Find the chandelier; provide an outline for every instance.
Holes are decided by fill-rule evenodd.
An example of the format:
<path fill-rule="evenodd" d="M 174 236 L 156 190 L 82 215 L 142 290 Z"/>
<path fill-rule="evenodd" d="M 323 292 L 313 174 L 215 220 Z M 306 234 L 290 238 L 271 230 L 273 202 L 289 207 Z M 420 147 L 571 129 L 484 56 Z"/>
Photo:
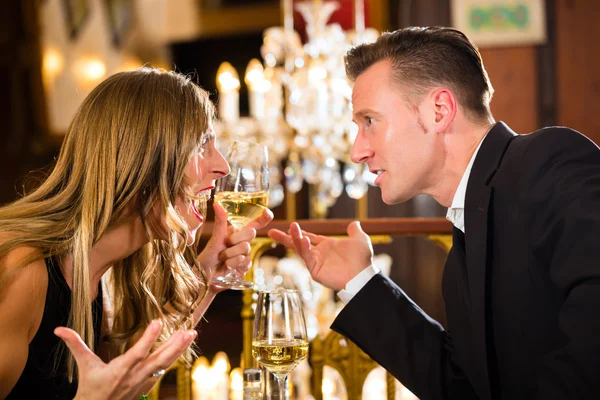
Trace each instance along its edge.
<path fill-rule="evenodd" d="M 349 158 L 350 149 L 357 132 L 351 113 L 351 84 L 346 78 L 343 57 L 353 45 L 375 41 L 379 34 L 375 29 L 365 28 L 363 0 L 354 0 L 354 30 L 344 32 L 339 24 L 327 24 L 333 12 L 339 8 L 339 2 L 315 0 L 297 3 L 296 7 L 306 23 L 307 42 L 303 44 L 293 25 L 293 0 L 282 0 L 283 27 L 270 27 L 263 32 L 262 61 L 254 59 L 249 62 L 244 79 L 249 95 L 249 117 L 239 117 L 239 99 L 240 79 L 234 68 L 227 62 L 222 63 L 217 73 L 218 103 L 218 120 L 215 128 L 223 139 L 220 143 L 247 138 L 256 140 L 268 146 L 270 163 L 270 207 L 274 208 L 283 202 L 285 194 L 282 180 L 288 192 L 293 194 L 301 190 L 305 182 L 311 186 L 310 195 L 312 214 L 319 218 L 325 217 L 328 208 L 332 206 L 345 189 L 350 198 L 359 199 L 365 195 L 374 177 L 365 166 L 352 163 Z"/>

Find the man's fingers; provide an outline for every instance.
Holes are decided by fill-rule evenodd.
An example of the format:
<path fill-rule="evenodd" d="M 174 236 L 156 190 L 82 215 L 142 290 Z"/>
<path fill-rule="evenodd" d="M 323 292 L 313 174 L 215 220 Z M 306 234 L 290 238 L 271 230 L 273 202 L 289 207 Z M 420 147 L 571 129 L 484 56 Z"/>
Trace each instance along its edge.
<path fill-rule="evenodd" d="M 313 269 L 314 263 L 314 258 L 313 258 L 311 241 L 309 237 L 303 235 L 303 233 L 298 224 L 294 222 L 290 227 L 290 233 L 297 253 L 305 262 L 310 271 Z"/>
<path fill-rule="evenodd" d="M 150 351 L 160 335 L 162 328 L 162 323 L 158 320 L 154 320 L 149 325 L 140 339 L 129 350 L 114 360 L 123 364 L 127 371 L 147 358 Z"/>
<path fill-rule="evenodd" d="M 95 360 L 100 360 L 88 347 L 85 343 L 81 338 L 79 334 L 73 330 L 65 327 L 58 327 L 54 330 L 54 334 L 63 340 L 73 355 L 75 359 L 78 366 L 83 365 L 86 361 Z"/>
<path fill-rule="evenodd" d="M 284 232 L 277 229 L 270 229 L 268 232 L 268 236 L 272 239 L 288 248 L 295 250 L 294 242 L 290 236 Z"/>
<path fill-rule="evenodd" d="M 322 242 L 326 237 L 309 232 L 305 231 L 306 230 L 301 230 L 302 234 L 310 239 L 311 244 L 316 245 Z"/>
<path fill-rule="evenodd" d="M 182 331 L 173 335 L 169 340 L 159 347 L 159 349 L 146 359 L 139 370 L 142 379 L 151 377 L 152 374 L 162 369 L 165 369 L 172 365 L 183 352 L 187 349 L 197 336 L 197 332 L 193 329 L 188 331 Z"/>

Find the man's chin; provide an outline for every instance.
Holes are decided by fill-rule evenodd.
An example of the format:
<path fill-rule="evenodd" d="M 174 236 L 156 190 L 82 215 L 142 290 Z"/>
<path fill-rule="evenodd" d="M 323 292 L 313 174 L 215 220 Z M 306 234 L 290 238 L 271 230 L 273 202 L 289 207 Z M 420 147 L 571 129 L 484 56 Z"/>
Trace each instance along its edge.
<path fill-rule="evenodd" d="M 389 205 L 393 205 L 403 203 L 411 199 L 412 197 L 401 195 L 403 194 L 394 194 L 386 193 L 383 189 L 382 192 L 382 200 L 385 204 Z"/>

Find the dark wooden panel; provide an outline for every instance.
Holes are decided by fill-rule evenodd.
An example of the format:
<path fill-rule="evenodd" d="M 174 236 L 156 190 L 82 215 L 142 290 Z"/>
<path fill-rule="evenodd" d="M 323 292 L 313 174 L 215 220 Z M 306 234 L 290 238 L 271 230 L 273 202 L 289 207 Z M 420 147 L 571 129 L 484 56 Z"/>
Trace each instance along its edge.
<path fill-rule="evenodd" d="M 503 120 L 514 130 L 518 133 L 527 133 L 539 128 L 538 81 L 538 76 L 536 68 L 536 47 L 489 48 L 480 50 L 495 92 L 491 105 L 492 111 L 496 120 Z"/>
<path fill-rule="evenodd" d="M 600 35 L 600 2 L 592 0 L 556 0 L 556 45 L 557 67 L 557 124 L 571 127 L 580 131 L 596 142 L 600 144 L 600 121 L 597 116 L 600 97 L 600 53 L 598 52 Z"/>
<path fill-rule="evenodd" d="M 452 224 L 444 218 L 371 218 L 361 222 L 361 227 L 367 234 L 376 235 L 415 235 L 438 234 L 451 234 L 452 230 Z M 347 226 L 353 219 L 330 219 L 326 220 L 298 220 L 298 222 L 304 230 L 323 235 L 345 235 Z M 289 221 L 281 220 L 273 220 L 267 228 L 258 230 L 258 236 L 266 236 L 268 229 L 279 229 L 285 231 L 289 228 Z M 203 227 L 202 236 L 210 236 L 213 229 L 213 222 L 206 222 Z"/>

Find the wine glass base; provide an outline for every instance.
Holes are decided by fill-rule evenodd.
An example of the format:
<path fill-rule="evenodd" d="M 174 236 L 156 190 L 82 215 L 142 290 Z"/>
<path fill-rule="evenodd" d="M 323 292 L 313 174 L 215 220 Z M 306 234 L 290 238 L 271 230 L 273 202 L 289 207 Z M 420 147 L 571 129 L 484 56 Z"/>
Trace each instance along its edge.
<path fill-rule="evenodd" d="M 240 290 L 253 289 L 255 284 L 252 282 L 235 278 L 222 277 L 218 277 L 211 280 L 212 284 L 230 289 L 236 290 Z"/>

